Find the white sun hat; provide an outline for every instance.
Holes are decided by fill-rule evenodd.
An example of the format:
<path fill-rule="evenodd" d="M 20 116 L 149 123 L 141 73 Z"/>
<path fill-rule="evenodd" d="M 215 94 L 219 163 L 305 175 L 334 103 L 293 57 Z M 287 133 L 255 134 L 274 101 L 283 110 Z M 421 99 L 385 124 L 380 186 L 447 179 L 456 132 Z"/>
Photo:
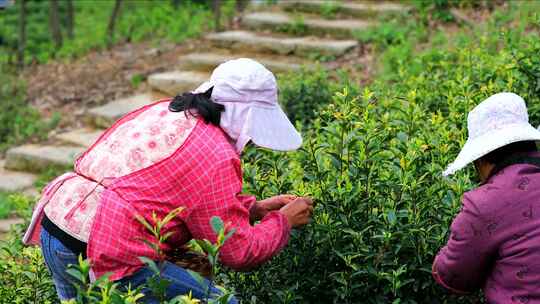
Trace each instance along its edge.
<path fill-rule="evenodd" d="M 540 140 L 540 132 L 529 124 L 527 109 L 524 100 L 519 96 L 513 93 L 499 93 L 489 97 L 469 112 L 467 121 L 468 129 L 468 139 L 455 161 L 451 163 L 443 173 L 444 176 L 451 175 L 478 159 L 497 149 L 512 143 L 523 141 L 536 141 Z"/>
<path fill-rule="evenodd" d="M 214 70 L 209 81 L 204 83 L 196 89 L 194 93 L 202 93 L 213 87 L 211 98 L 214 102 L 225 105 L 225 111 L 221 114 L 220 126 L 235 142 L 236 149 L 239 154 L 250 140 L 258 146 L 279 151 L 288 151 L 298 149 L 302 143 L 302 138 L 278 103 L 278 92 L 276 79 L 272 73 L 261 64 L 251 59 L 241 58 L 227 61 L 221 64 Z"/>

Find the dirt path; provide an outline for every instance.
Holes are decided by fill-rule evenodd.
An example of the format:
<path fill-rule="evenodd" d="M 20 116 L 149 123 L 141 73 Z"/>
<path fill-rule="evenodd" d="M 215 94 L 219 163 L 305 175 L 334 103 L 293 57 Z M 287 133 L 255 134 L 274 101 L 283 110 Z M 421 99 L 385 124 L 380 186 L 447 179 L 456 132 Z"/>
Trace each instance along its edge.
<path fill-rule="evenodd" d="M 148 75 L 169 70 L 171 66 L 177 65 L 179 58 L 193 50 L 195 41 L 190 40 L 178 45 L 164 43 L 154 47 L 148 42 L 124 44 L 116 46 L 110 50 L 94 51 L 76 60 L 54 61 L 46 64 L 28 68 L 23 72 L 22 77 L 27 83 L 29 103 L 36 107 L 45 117 L 49 117 L 53 112 L 59 112 L 67 115 L 62 115 L 61 127 L 70 126 L 76 129 L 84 124 L 78 119 L 89 108 L 126 96 L 147 90 L 145 81 Z"/>

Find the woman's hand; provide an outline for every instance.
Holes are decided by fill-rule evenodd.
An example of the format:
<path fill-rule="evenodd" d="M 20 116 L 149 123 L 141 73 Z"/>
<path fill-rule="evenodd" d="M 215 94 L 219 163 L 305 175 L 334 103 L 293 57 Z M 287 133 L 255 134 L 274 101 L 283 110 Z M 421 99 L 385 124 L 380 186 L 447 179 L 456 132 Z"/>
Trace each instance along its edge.
<path fill-rule="evenodd" d="M 298 196 L 286 194 L 284 195 L 280 195 L 269 198 L 256 202 L 252 207 L 250 211 L 250 220 L 253 222 L 260 220 L 268 213 L 275 210 L 280 210 L 281 208 L 295 200 Z"/>
<path fill-rule="evenodd" d="M 290 225 L 295 228 L 305 225 L 309 223 L 313 212 L 313 202 L 312 198 L 306 197 L 301 197 L 288 204 L 279 210 L 286 216 L 288 220 Z"/>

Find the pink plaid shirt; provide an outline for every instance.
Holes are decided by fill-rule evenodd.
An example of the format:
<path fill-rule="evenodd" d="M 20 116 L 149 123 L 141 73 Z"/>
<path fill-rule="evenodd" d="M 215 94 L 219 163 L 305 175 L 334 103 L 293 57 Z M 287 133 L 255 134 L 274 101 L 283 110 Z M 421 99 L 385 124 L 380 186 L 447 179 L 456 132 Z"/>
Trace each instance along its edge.
<path fill-rule="evenodd" d="M 151 223 L 153 212 L 161 219 L 178 207 L 184 208 L 180 215 L 163 228 L 162 233 L 174 233 L 162 249 L 166 252 L 181 246 L 193 238 L 215 241 L 216 237 L 210 225 L 211 216 L 219 216 L 237 232 L 223 246 L 220 257 L 222 263 L 235 269 L 247 269 L 264 262 L 280 251 L 288 242 L 290 227 L 286 217 L 278 211 L 270 212 L 257 226 L 251 226 L 249 220 L 249 209 L 256 200 L 253 196 L 240 195 L 242 188 L 242 175 L 240 159 L 221 128 L 196 120 L 196 125 L 178 149 L 168 156 L 138 170 L 125 169 L 130 173 L 114 178 L 105 178 L 94 213 L 76 206 L 77 213 L 91 215 L 91 227 L 89 232 L 87 253 L 92 265 L 92 272 L 95 279 L 109 272 L 113 281 L 132 274 L 143 266 L 138 257 L 143 256 L 158 260 L 158 255 L 141 240 L 153 240 L 152 236 L 135 217 L 141 216 Z M 37 243 L 43 210 L 50 204 L 62 206 L 55 197 L 62 197 L 57 193 L 65 182 L 77 177 L 79 173 L 70 173 L 55 180 L 44 190 L 44 194 L 34 213 L 32 222 L 25 238 L 25 243 Z M 76 163 L 76 168 L 86 168 L 83 160 L 91 158 L 92 151 L 113 132 L 117 133 L 122 131 L 119 127 L 133 119 L 143 111 L 156 109 L 163 101 L 129 114 L 114 125 Z M 69 233 L 83 240 L 85 234 L 69 228 L 74 225 L 76 217 L 68 217 L 66 228 Z M 156 111 L 157 115 L 163 115 L 162 111 Z M 99 165 L 104 171 L 106 166 Z M 96 167 L 89 163 L 89 168 Z M 180 116 L 184 113 L 173 113 Z M 93 175 L 102 174 L 96 171 Z"/>
<path fill-rule="evenodd" d="M 132 274 L 143 266 L 138 257 L 143 256 L 158 260 L 157 254 L 140 239 L 153 240 L 152 236 L 134 217 L 141 216 L 151 223 L 151 215 L 155 212 L 159 218 L 163 218 L 170 212 L 179 207 L 185 208 L 179 215 L 165 226 L 162 233 L 174 232 L 173 237 L 162 248 L 165 252 L 182 245 L 192 238 L 216 241 L 216 237 L 210 225 L 211 216 L 219 216 L 232 228 L 236 228 L 236 232 L 226 243 L 222 249 L 220 257 L 223 264 L 234 269 L 244 269 L 253 267 L 266 261 L 279 252 L 288 242 L 290 227 L 286 217 L 278 211 L 271 212 L 256 226 L 250 226 L 248 208 L 255 202 L 255 198 L 239 195 L 242 189 L 242 175 L 240 159 L 224 132 L 219 128 L 199 120 L 195 128 L 180 148 L 168 158 L 152 166 L 117 179 L 111 183 L 103 193 L 101 202 L 96 213 L 88 245 L 88 256 L 92 263 L 92 271 L 96 278 L 110 272 L 112 281 Z"/>

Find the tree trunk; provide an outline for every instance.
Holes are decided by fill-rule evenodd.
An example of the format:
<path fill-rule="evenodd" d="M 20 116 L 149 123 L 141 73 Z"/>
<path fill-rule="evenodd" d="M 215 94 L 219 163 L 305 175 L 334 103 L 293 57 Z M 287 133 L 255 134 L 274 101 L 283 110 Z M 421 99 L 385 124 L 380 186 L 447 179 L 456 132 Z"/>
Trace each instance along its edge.
<path fill-rule="evenodd" d="M 67 0 L 67 18 L 66 22 L 67 28 L 67 34 L 69 39 L 73 39 L 74 35 L 73 33 L 74 31 L 74 11 L 73 0 Z"/>
<path fill-rule="evenodd" d="M 180 0 L 171 0 L 171 3 L 174 8 L 174 9 L 178 9 L 180 4 Z"/>
<path fill-rule="evenodd" d="M 24 67 L 25 61 L 24 63 L 24 58 L 26 39 L 26 0 L 19 0 L 20 7 L 19 26 L 18 48 L 17 53 L 17 63 L 19 68 L 20 68 Z"/>
<path fill-rule="evenodd" d="M 236 0 L 236 11 L 240 13 L 243 12 L 249 3 L 249 0 Z"/>
<path fill-rule="evenodd" d="M 109 47 L 113 44 L 114 38 L 115 26 L 117 19 L 119 15 L 120 9 L 122 2 L 122 0 L 115 0 L 115 4 L 112 13 L 110 17 L 109 22 L 107 29 L 107 44 Z"/>
<path fill-rule="evenodd" d="M 215 21 L 215 30 L 217 31 L 221 31 L 221 0 L 213 0 L 213 9 Z"/>
<path fill-rule="evenodd" d="M 59 12 L 58 0 L 50 0 L 49 5 L 49 25 L 55 45 L 57 50 L 60 49 L 63 43 L 62 34 L 60 25 Z"/>

